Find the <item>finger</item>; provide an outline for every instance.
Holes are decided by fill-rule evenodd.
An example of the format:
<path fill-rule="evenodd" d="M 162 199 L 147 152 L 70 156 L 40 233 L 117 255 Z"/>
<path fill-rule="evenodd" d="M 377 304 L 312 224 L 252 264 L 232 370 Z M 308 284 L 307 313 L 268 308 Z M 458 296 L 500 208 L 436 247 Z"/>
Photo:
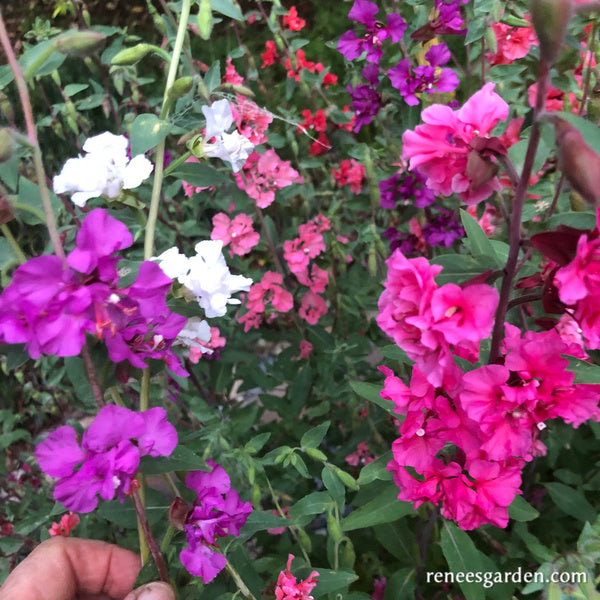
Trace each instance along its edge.
<path fill-rule="evenodd" d="M 113 598 L 124 598 L 132 589 L 141 565 L 139 557 L 134 553 L 117 546 L 98 541 L 73 538 L 65 538 L 59 536 L 46 541 L 39 545 L 9 576 L 0 590 L 0 600 L 71 600 L 78 595 L 106 595 Z"/>
<path fill-rule="evenodd" d="M 171 587 L 167 583 L 161 582 L 154 582 L 139 587 L 134 590 L 129 594 L 128 594 L 124 600 L 175 600 L 175 595 Z"/>

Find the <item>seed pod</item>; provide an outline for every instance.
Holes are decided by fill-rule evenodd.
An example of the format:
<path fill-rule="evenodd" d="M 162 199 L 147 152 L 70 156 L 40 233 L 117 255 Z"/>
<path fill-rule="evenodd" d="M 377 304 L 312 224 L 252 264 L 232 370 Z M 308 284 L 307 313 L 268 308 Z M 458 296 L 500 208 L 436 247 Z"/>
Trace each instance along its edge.
<path fill-rule="evenodd" d="M 197 18 L 197 25 L 201 38 L 207 42 L 210 38 L 213 25 L 212 12 L 210 0 L 201 0 L 199 11 Z"/>
<path fill-rule="evenodd" d="M 188 516 L 191 511 L 190 507 L 181 497 L 176 497 L 171 504 L 169 511 L 169 520 L 172 526 L 176 529 L 182 531 Z"/>
<path fill-rule="evenodd" d="M 104 42 L 107 36 L 101 33 L 93 31 L 76 31 L 74 32 L 66 32 L 55 39 L 54 43 L 54 47 L 58 52 L 72 56 L 85 56 L 97 50 Z"/>
<path fill-rule="evenodd" d="M 177 79 L 173 84 L 168 93 L 170 100 L 174 101 L 182 97 L 186 94 L 192 89 L 193 85 L 193 78 L 189 76 L 185 76 Z"/>
<path fill-rule="evenodd" d="M 5 193 L 7 191 L 0 187 L 0 225 L 3 225 L 14 219 L 14 214 L 12 206 Z"/>
<path fill-rule="evenodd" d="M 558 55 L 563 43 L 565 37 L 566 31 L 572 12 L 572 0 L 531 0 L 531 16 L 533 25 L 539 41 L 541 59 L 549 66 L 553 63 Z"/>
<path fill-rule="evenodd" d="M 147 55 L 152 49 L 152 45 L 145 43 L 140 43 L 135 46 L 128 48 L 122 50 L 115 55 L 111 61 L 111 65 L 122 66 L 134 65 Z"/>
<path fill-rule="evenodd" d="M 587 201 L 600 206 L 600 157 L 585 141 L 580 131 L 566 120 L 553 115 L 545 115 L 543 119 L 552 122 L 555 128 L 558 158 L 558 164 L 564 175 L 573 188 L 577 192 Z"/>

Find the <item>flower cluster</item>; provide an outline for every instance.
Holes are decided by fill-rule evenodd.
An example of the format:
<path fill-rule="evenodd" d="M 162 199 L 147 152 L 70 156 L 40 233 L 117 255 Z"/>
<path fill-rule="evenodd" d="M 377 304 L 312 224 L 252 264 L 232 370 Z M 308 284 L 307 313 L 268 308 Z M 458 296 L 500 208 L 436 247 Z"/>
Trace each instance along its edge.
<path fill-rule="evenodd" d="M 560 418 L 576 427 L 590 418 L 600 421 L 600 385 L 574 384 L 574 373 L 567 371 L 568 360 L 561 356 L 569 349 L 554 330 L 540 333 L 529 331 L 522 338 L 517 327 L 506 324 L 503 364 L 485 365 L 468 372 L 443 387 L 431 384 L 431 379 L 417 364 L 413 368 L 411 383 L 408 387 L 386 367 L 380 367 L 387 377 L 381 396 L 394 402 L 396 413 L 406 416 L 399 428 L 401 437 L 392 444 L 393 459 L 388 465 L 400 490 L 399 499 L 415 502 L 415 508 L 424 502 L 441 503 L 443 516 L 456 521 L 462 529 L 472 529 L 487 522 L 504 528 L 508 520 L 507 508 L 520 490 L 521 472 L 526 462 L 545 454 L 546 448 L 539 438 L 549 419 Z"/>
<path fill-rule="evenodd" d="M 247 162 L 241 172 L 236 174 L 236 180 L 238 187 L 246 192 L 249 196 L 255 200 L 259 208 L 266 208 L 274 201 L 276 191 L 296 183 L 304 183 L 304 178 L 292 167 L 290 161 L 282 161 L 273 149 L 268 149 L 262 155 L 255 151 L 249 157 Z"/>
<path fill-rule="evenodd" d="M 496 175 L 494 153 L 505 151 L 504 147 L 497 138 L 491 138 L 490 134 L 498 122 L 507 118 L 509 110 L 508 104 L 494 91 L 494 83 L 487 83 L 458 110 L 454 111 L 446 105 L 436 104 L 425 109 L 421 116 L 424 123 L 404 133 L 402 157 L 410 161 L 410 170 L 419 172 L 427 177 L 426 185 L 437 195 L 449 196 L 455 192 L 465 204 L 475 204 L 489 197 L 494 191 L 503 189 Z"/>
<path fill-rule="evenodd" d="M 180 360 L 171 350 L 173 342 L 185 323 L 185 317 L 172 313 L 166 305 L 166 296 L 172 283 L 153 262 L 146 261 L 141 264 L 137 278 L 131 286 L 124 288 L 118 287 L 117 263 L 121 258 L 114 253 L 132 245 L 133 239 L 127 228 L 102 209 L 95 209 L 87 215 L 76 237 L 76 246 L 67 257 L 66 266 L 58 256 L 42 256 L 31 259 L 15 271 L 12 282 L 0 296 L 0 341 L 8 343 L 25 343 L 31 356 L 36 359 L 43 354 L 62 356 L 74 356 L 79 354 L 85 341 L 85 332 L 94 334 L 105 342 L 112 361 L 116 363 L 126 360 L 136 367 L 145 368 L 147 359 L 153 358 L 163 360 L 172 371 L 179 375 L 186 375 Z"/>
<path fill-rule="evenodd" d="M 129 490 L 142 456 L 169 456 L 177 444 L 177 434 L 175 429 L 167 420 L 164 408 L 154 408 L 141 412 L 136 412 L 123 407 L 111 405 L 102 408 L 90 426 L 84 433 L 80 444 L 75 430 L 69 426 L 63 426 L 54 431 L 36 447 L 35 456 L 42 470 L 48 475 L 59 479 L 54 490 L 54 498 L 72 511 L 87 513 L 95 509 L 98 503 L 98 495 L 104 500 L 112 500 L 116 495 L 122 503 L 124 496 Z"/>
<path fill-rule="evenodd" d="M 278 578 L 275 590 L 275 596 L 276 600 L 314 600 L 310 594 L 312 590 L 317 584 L 316 578 L 320 575 L 317 571 L 312 571 L 306 579 L 299 582 L 291 573 L 291 564 L 294 557 L 291 553 L 288 557 L 287 567 L 285 571 L 281 571 Z"/>
<path fill-rule="evenodd" d="M 192 471 L 187 474 L 185 482 L 187 487 L 196 492 L 196 497 L 193 508 L 188 513 L 183 527 L 189 547 L 183 549 L 180 554 L 181 563 L 193 575 L 201 578 L 205 584 L 213 580 L 226 564 L 226 557 L 215 550 L 218 538 L 230 535 L 237 536 L 252 510 L 250 502 L 241 502 L 237 491 L 231 488 L 230 478 L 222 467 L 208 459 L 207 464 L 213 468 L 209 471 Z"/>
<path fill-rule="evenodd" d="M 475 284 L 462 287 L 452 283 L 439 286 L 433 278 L 443 269 L 439 266 L 432 265 L 424 258 L 408 259 L 397 249 L 388 260 L 388 277 L 384 284 L 385 288 L 379 299 L 379 312 L 377 323 L 407 354 L 416 364 L 432 385 L 453 384 L 461 372 L 452 359 L 455 354 L 474 363 L 478 360 L 479 343 L 490 335 L 499 294 L 496 289 L 485 284 Z"/>
<path fill-rule="evenodd" d="M 53 180 L 53 185 L 55 193 L 70 193 L 72 201 L 79 207 L 83 207 L 89 199 L 104 196 L 110 199 L 118 197 L 122 189 L 130 189 L 138 187 L 144 180 L 148 178 L 153 168 L 152 163 L 141 154 L 130 160 L 127 155 L 127 151 L 129 143 L 125 136 L 117 136 L 107 131 L 99 135 L 87 139 L 83 146 L 86 156 L 68 159 L 59 175 L 55 176 Z"/>
<path fill-rule="evenodd" d="M 172 279 L 177 279 L 184 287 L 189 296 L 198 302 L 208 318 L 226 315 L 226 304 L 240 304 L 239 300 L 231 297 L 232 293 L 249 290 L 252 280 L 241 275 L 232 275 L 229 270 L 222 254 L 223 241 L 219 240 L 206 240 L 197 243 L 195 247 L 196 255 L 189 258 L 179 252 L 176 247 L 172 247 L 154 259 L 166 275 Z"/>

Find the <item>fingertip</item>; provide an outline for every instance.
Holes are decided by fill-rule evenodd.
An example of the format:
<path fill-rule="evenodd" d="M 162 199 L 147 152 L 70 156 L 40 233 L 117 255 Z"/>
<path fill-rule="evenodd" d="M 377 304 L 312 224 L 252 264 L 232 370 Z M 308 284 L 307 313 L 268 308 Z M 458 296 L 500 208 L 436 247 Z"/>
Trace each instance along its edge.
<path fill-rule="evenodd" d="M 171 586 L 164 582 L 152 582 L 137 588 L 128 594 L 123 600 L 175 600 L 175 594 Z"/>

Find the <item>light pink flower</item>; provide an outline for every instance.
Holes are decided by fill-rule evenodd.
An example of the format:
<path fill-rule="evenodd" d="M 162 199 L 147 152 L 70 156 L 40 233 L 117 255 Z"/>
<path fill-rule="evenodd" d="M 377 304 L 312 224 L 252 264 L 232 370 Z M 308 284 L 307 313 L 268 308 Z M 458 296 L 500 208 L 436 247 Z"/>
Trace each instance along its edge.
<path fill-rule="evenodd" d="M 211 240 L 221 240 L 224 246 L 231 244 L 229 251 L 230 256 L 247 254 L 260 242 L 260 234 L 254 231 L 251 217 L 243 213 L 237 215 L 231 220 L 225 213 L 221 212 L 213 216 L 213 229 L 211 233 Z"/>
<path fill-rule="evenodd" d="M 437 194 L 447 196 L 455 193 L 467 204 L 474 204 L 489 197 L 496 190 L 500 190 L 501 186 L 497 177 L 493 176 L 493 160 L 489 156 L 482 157 L 481 152 L 498 122 L 507 118 L 509 110 L 508 104 L 494 91 L 494 83 L 487 83 L 477 92 L 459 109 L 454 111 L 446 105 L 436 104 L 425 109 L 422 113 L 423 124 L 403 133 L 403 147 L 402 158 L 410 160 L 410 169 L 418 171 L 427 177 L 426 185 Z M 482 164 L 492 160 L 489 173 L 482 173 Z"/>
<path fill-rule="evenodd" d="M 302 298 L 301 305 L 298 313 L 300 317 L 307 321 L 309 324 L 314 325 L 318 322 L 323 315 L 327 313 L 327 305 L 323 297 L 309 290 Z"/>
<path fill-rule="evenodd" d="M 233 118 L 236 124 L 239 133 L 245 137 L 256 146 L 267 141 L 266 131 L 274 116 L 268 111 L 259 107 L 256 103 L 239 93 L 236 97 L 236 103 L 231 103 Z"/>

